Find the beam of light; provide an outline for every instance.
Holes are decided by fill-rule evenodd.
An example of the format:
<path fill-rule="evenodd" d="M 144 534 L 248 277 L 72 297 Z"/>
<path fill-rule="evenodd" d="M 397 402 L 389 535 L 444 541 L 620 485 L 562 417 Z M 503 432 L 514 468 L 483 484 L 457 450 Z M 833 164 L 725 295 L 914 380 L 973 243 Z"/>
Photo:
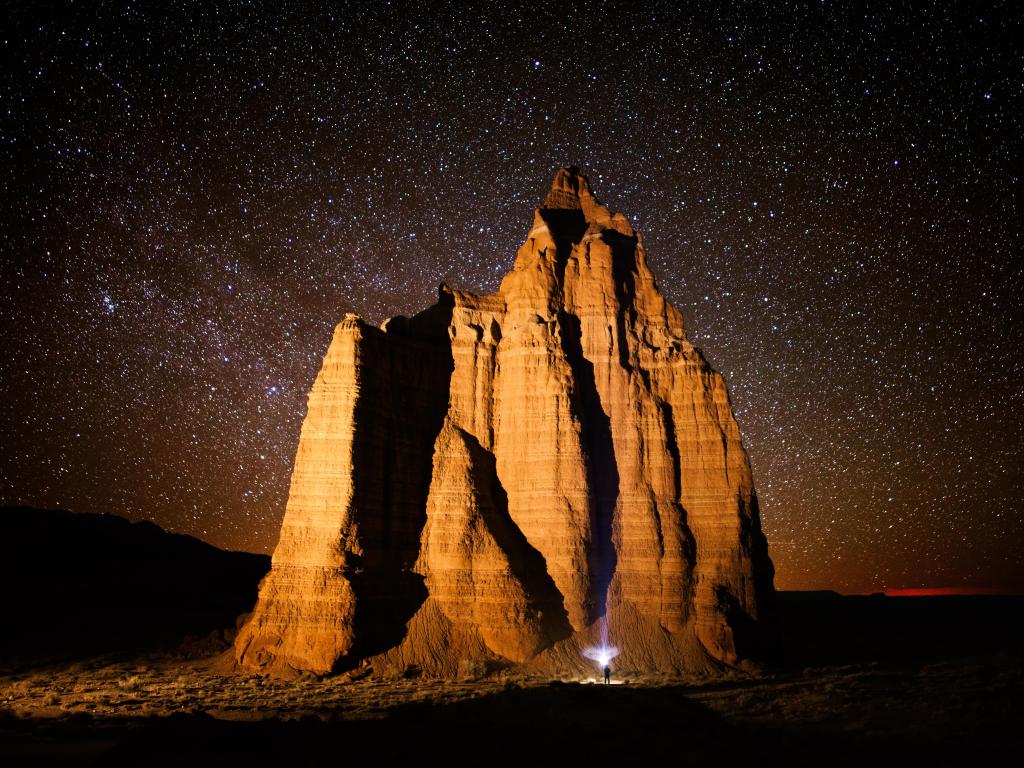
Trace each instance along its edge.
<path fill-rule="evenodd" d="M 600 645 L 588 647 L 582 651 L 582 655 L 587 658 L 596 661 L 602 670 L 609 665 L 610 661 L 620 654 L 617 647 L 609 645 L 608 634 L 607 616 L 602 616 L 599 621 Z"/>
<path fill-rule="evenodd" d="M 604 669 L 610 662 L 614 658 L 619 655 L 619 648 L 612 646 L 607 646 L 603 645 L 599 647 L 588 647 L 582 651 L 582 655 L 587 658 L 597 662 L 599 668 Z"/>

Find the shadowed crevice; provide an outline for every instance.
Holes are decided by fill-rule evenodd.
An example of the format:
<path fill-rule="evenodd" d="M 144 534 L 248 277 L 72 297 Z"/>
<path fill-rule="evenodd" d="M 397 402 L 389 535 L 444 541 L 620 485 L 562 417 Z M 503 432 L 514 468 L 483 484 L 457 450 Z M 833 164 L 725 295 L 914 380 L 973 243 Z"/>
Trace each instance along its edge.
<path fill-rule="evenodd" d="M 775 570 L 768 551 L 768 542 L 761 526 L 758 496 L 752 491 L 747 505 L 740 497 L 740 540 L 750 553 L 753 585 L 753 594 L 756 613 L 750 638 L 743 638 L 749 647 L 745 649 L 750 656 L 764 655 L 769 658 L 778 652 L 778 620 L 774 580 Z"/>
<path fill-rule="evenodd" d="M 602 240 L 610 247 L 612 254 L 612 275 L 619 311 L 616 316 L 619 364 L 627 371 L 633 371 L 629 356 L 627 328 L 636 328 L 636 312 L 632 302 L 635 292 L 635 278 L 637 237 L 624 235 L 614 230 L 608 229 L 602 232 Z"/>
<path fill-rule="evenodd" d="M 613 520 L 619 494 L 619 477 L 612 439 L 609 415 L 603 409 L 597 389 L 593 364 L 585 358 L 582 348 L 582 331 L 579 318 L 560 310 L 558 314 L 563 351 L 572 370 L 575 387 L 574 407 L 583 432 L 583 448 L 586 454 L 586 469 L 590 494 L 590 521 L 591 539 L 588 553 L 591 597 L 593 604 L 592 620 L 606 615 L 608 591 L 616 568 L 616 555 L 612 539 Z M 555 270 L 559 286 L 564 285 L 564 273 L 574 245 L 581 242 L 589 226 L 583 211 L 577 208 L 541 208 L 540 213 L 548 227 L 556 246 Z M 621 316 L 618 320 L 620 335 L 623 339 L 624 329 Z"/>
<path fill-rule="evenodd" d="M 774 568 L 767 556 L 767 541 L 760 529 L 757 499 L 752 493 L 749 505 L 742 496 L 737 500 L 740 523 L 740 544 L 750 552 L 751 568 L 749 591 L 741 595 L 735 594 L 725 585 L 716 585 L 714 592 L 717 608 L 724 617 L 732 633 L 732 641 L 738 659 L 757 657 L 768 658 L 778 652 L 777 626 L 775 622 L 775 595 L 773 585 Z"/>
<path fill-rule="evenodd" d="M 567 259 L 574 244 L 580 242 L 587 229 L 588 225 L 582 209 L 541 208 L 539 213 L 547 225 L 557 249 L 560 279 Z"/>
<path fill-rule="evenodd" d="M 582 211 L 578 209 L 546 209 L 540 209 L 541 215 L 548 227 L 556 247 L 555 262 L 554 267 L 559 293 L 563 290 L 565 278 L 565 271 L 574 245 L 580 242 L 587 229 L 588 224 Z"/>
<path fill-rule="evenodd" d="M 413 318 L 394 318 L 386 324 L 386 332 L 366 326 L 362 342 L 360 394 L 355 407 L 352 510 L 357 520 L 361 556 L 348 555 L 346 573 L 356 597 L 354 624 L 356 641 L 348 654 L 337 662 L 338 671 L 352 666 L 359 660 L 394 647 L 404 639 L 408 622 L 428 597 L 423 577 L 412 571 L 426 518 L 426 505 L 433 465 L 433 445 L 445 419 L 454 362 L 447 330 L 452 317 L 453 299 L 442 287 L 438 304 Z"/>
<path fill-rule="evenodd" d="M 659 401 L 659 408 L 666 437 L 666 447 L 672 461 L 674 496 L 675 500 L 681 500 L 682 489 L 681 476 L 681 459 L 679 451 L 672 407 L 669 402 Z"/>
<path fill-rule="evenodd" d="M 684 615 L 692 615 L 694 598 L 694 579 L 693 575 L 696 564 L 697 551 L 695 537 L 689 525 L 688 514 L 682 503 L 682 467 L 672 405 L 667 402 L 658 400 L 658 406 L 662 420 L 667 450 L 672 462 L 673 482 L 673 503 L 678 515 L 678 531 L 682 553 L 686 561 L 685 579 L 686 585 Z M 664 541 L 666 524 L 661 518 L 659 509 L 658 521 L 662 539 Z"/>
<path fill-rule="evenodd" d="M 596 384 L 593 364 L 584 357 L 581 342 L 582 334 L 580 320 L 574 315 L 563 312 L 559 316 L 564 352 L 574 375 L 586 458 L 588 483 L 591 490 L 590 503 L 592 542 L 589 554 L 591 575 L 591 584 L 595 605 L 594 619 L 606 615 L 608 589 L 614 575 L 617 559 L 612 539 L 612 525 L 619 494 L 619 475 L 612 437 L 610 419 L 602 406 Z"/>

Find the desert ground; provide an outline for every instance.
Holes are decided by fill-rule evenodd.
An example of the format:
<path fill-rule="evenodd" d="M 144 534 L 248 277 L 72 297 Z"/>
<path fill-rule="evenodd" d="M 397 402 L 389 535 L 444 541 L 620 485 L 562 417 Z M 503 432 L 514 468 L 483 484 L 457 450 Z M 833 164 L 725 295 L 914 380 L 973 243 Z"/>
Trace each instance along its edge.
<path fill-rule="evenodd" d="M 284 681 L 261 677 L 218 674 L 216 662 L 226 645 L 224 634 L 145 655 L 102 656 L 12 670 L 0 678 L 0 757 L 5 765 L 178 765 L 212 760 L 249 765 L 334 765 L 354 759 L 429 765 L 558 764 L 579 761 L 688 764 L 700 758 L 730 765 L 768 761 L 795 765 L 924 764 L 994 763 L 1001 752 L 1020 749 L 1024 693 L 1024 663 L 1016 635 L 999 636 L 1023 601 L 1015 598 L 849 598 L 782 594 L 782 612 L 791 614 L 790 651 L 761 673 L 734 673 L 712 678 L 626 677 L 607 687 L 591 680 L 536 679 L 501 672 L 472 679 L 433 680 L 411 675 L 394 679 L 352 675 Z M 794 634 L 817 617 L 827 622 L 815 637 Z M 934 627 L 948 622 L 948 635 L 922 645 Z"/>
<path fill-rule="evenodd" d="M 306 765 L 487 765 L 670 764 L 903 765 L 1015 764 L 1024 742 L 1024 597 L 846 597 L 830 592 L 780 592 L 777 596 L 778 650 L 757 673 L 733 672 L 710 678 L 629 677 L 616 673 L 609 687 L 587 680 L 538 678 L 469 666 L 459 680 L 427 679 L 411 669 L 397 678 L 360 673 L 288 681 L 220 673 L 240 613 L 250 610 L 269 558 L 219 551 L 199 541 L 116 518 L 8 508 L 0 516 L 12 541 L 23 542 L 0 559 L 5 611 L 0 641 L 0 766 Z"/>

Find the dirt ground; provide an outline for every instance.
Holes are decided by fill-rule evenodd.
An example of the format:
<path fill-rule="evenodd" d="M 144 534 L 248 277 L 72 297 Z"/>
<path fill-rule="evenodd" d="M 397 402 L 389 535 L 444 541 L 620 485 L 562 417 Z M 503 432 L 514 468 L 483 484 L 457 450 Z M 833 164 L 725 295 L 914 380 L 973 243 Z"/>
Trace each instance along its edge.
<path fill-rule="evenodd" d="M 68 642 L 62 658 L 0 655 L 0 766 L 220 766 L 456 765 L 679 765 L 896 766 L 989 765 L 1017 764 L 1024 747 L 1024 597 L 900 598 L 841 596 L 834 593 L 778 593 L 779 650 L 765 673 L 733 673 L 712 678 L 616 677 L 609 687 L 591 681 L 529 678 L 505 672 L 474 680 L 352 678 L 352 674 L 287 681 L 219 674 L 215 659 L 230 645 L 230 631 L 218 629 L 200 641 L 137 648 L 103 656 Z"/>
<path fill-rule="evenodd" d="M 534 679 L 506 676 L 467 680 L 313 678 L 289 682 L 214 674 L 210 659 L 188 659 L 165 653 L 135 660 L 99 658 L 25 671 L 0 678 L 0 759 L 4 765 L 169 765 L 218 763 L 256 765 L 338 765 L 353 759 L 433 765 L 560 764 L 577 760 L 687 763 L 700 758 L 723 764 L 854 765 L 868 761 L 889 765 L 986 763 L 1004 749 L 1020 750 L 1024 691 L 1024 665 L 1018 655 L 1001 654 L 916 665 L 873 662 L 712 679 L 636 678 L 605 687 L 592 681 Z"/>
<path fill-rule="evenodd" d="M 764 655 L 769 671 L 758 675 L 735 673 L 710 679 L 616 677 L 611 687 L 578 680 L 531 679 L 504 673 L 475 680 L 311 678 L 289 682 L 217 674 L 213 660 L 230 645 L 238 615 L 251 609 L 269 557 L 219 551 L 202 542 L 110 516 L 0 508 L 0 521 L 10 541 L 20 542 L 0 559 L 4 622 L 0 627 L 0 766 L 254 766 L 519 765 L 650 765 L 837 766 L 1018 764 L 1024 743 L 1024 597 L 999 596 L 890 598 L 818 592 L 777 593 L 777 647 Z"/>

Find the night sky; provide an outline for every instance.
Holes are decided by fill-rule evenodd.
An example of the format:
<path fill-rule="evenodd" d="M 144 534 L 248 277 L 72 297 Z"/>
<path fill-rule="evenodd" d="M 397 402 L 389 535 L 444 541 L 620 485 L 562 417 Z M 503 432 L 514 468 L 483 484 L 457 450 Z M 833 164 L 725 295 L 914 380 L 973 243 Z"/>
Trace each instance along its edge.
<path fill-rule="evenodd" d="M 431 305 L 440 282 L 482 293 L 498 288 L 559 165 L 579 164 L 604 202 L 627 215 L 644 235 L 649 259 L 665 293 L 683 311 L 690 337 L 726 376 L 752 464 L 779 587 L 863 592 L 919 586 L 1024 590 L 1024 389 L 1021 159 L 1024 10 L 1013 0 L 1003 3 L 895 3 L 898 9 L 865 14 L 860 3 L 772 3 L 772 11 L 727 6 L 692 16 L 667 4 L 463 8 L 430 5 L 277 3 L 7 3 L 0 38 L 0 237 L 2 364 L 0 383 L 0 503 L 111 512 L 193 534 L 220 546 L 270 552 L 276 540 L 307 395 L 335 324 L 350 310 L 375 323 Z"/>

